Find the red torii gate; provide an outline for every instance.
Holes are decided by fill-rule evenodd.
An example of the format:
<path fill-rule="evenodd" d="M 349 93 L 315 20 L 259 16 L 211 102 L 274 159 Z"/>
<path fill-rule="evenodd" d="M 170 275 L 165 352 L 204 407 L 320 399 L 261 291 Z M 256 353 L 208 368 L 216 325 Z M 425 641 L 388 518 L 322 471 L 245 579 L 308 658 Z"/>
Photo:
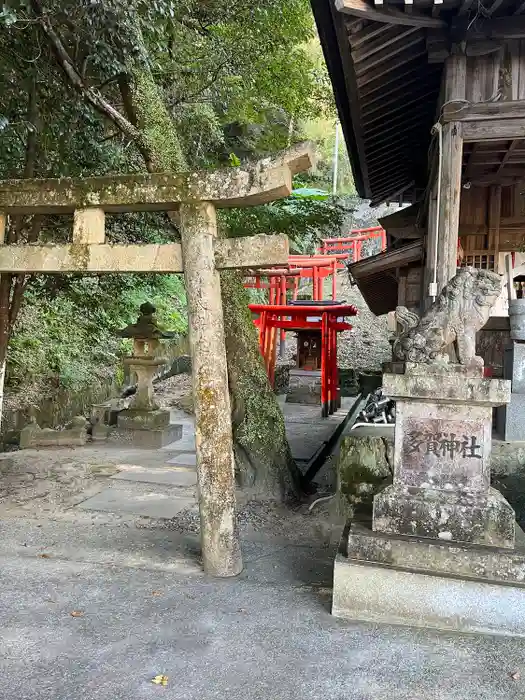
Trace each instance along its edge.
<path fill-rule="evenodd" d="M 321 398 L 322 416 L 326 417 L 336 411 L 341 406 L 337 362 L 337 332 L 352 330 L 352 325 L 344 321 L 345 316 L 355 316 L 358 312 L 355 306 L 342 304 L 322 305 L 321 304 L 281 305 L 252 304 L 248 307 L 258 317 L 253 321 L 259 330 L 259 345 L 270 381 L 273 385 L 275 374 L 277 329 L 294 331 L 309 330 L 319 330 L 321 334 Z"/>
<path fill-rule="evenodd" d="M 330 255 L 340 253 L 346 253 L 346 257 L 352 256 L 353 263 L 356 262 L 362 258 L 362 246 L 363 242 L 368 240 L 379 239 L 381 244 L 381 252 L 387 248 L 386 231 L 380 226 L 361 229 L 353 229 L 348 237 L 322 239 L 318 252 L 321 255 Z"/>

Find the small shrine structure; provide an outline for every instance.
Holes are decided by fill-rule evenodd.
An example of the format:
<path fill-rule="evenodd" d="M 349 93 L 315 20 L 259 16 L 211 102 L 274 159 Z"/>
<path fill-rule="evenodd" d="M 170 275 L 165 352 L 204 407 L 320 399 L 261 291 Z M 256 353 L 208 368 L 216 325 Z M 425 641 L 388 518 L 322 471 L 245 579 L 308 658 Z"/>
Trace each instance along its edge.
<path fill-rule="evenodd" d="M 323 418 L 332 414 L 341 406 L 337 361 L 337 332 L 352 330 L 352 325 L 345 321 L 345 317 L 358 315 L 357 309 L 352 305 L 339 304 L 335 302 L 298 302 L 285 305 L 274 305 L 252 304 L 248 307 L 256 317 L 254 321 L 259 330 L 259 343 L 271 384 L 274 381 L 278 330 L 296 331 L 297 335 L 297 369 L 305 374 L 309 382 L 319 376 L 320 394 L 315 400 L 320 403 Z"/>

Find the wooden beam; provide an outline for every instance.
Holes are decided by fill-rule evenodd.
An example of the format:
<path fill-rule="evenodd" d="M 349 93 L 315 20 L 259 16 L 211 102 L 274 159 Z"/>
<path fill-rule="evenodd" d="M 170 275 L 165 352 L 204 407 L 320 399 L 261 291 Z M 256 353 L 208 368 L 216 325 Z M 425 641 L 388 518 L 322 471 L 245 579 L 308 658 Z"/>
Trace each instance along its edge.
<path fill-rule="evenodd" d="M 401 115 L 391 121 L 387 120 L 371 129 L 368 128 L 365 139 L 365 144 L 377 138 L 381 139 L 384 135 L 398 130 L 400 123 L 405 127 L 421 121 L 426 116 L 431 118 L 433 111 L 433 107 L 432 103 L 418 105 L 406 115 Z"/>
<path fill-rule="evenodd" d="M 442 122 L 455 121 L 480 121 L 490 119 L 500 120 L 525 118 L 525 100 L 516 100 L 514 101 L 486 102 L 471 104 L 467 104 L 461 101 L 451 102 L 445 105 L 442 112 Z"/>
<path fill-rule="evenodd" d="M 402 98 L 416 87 L 427 90 L 429 83 L 433 82 L 437 86 L 438 78 L 441 72 L 441 67 L 437 67 L 426 71 L 421 71 L 421 65 L 416 65 L 399 77 L 399 80 L 390 81 L 390 89 L 378 90 L 373 92 L 373 98 L 362 93 L 363 115 L 382 109 L 384 105 L 390 104 Z"/>
<path fill-rule="evenodd" d="M 395 78 L 399 77 L 398 71 L 401 66 L 421 58 L 422 56 L 426 55 L 426 46 L 423 37 L 418 43 L 410 47 L 409 49 L 399 53 L 396 57 L 389 61 L 384 65 L 377 66 L 371 69 L 363 76 L 357 78 L 357 83 L 360 89 L 364 86 L 374 81 L 378 81 L 389 73 L 396 72 Z M 379 85 L 384 86 L 382 79 Z"/>
<path fill-rule="evenodd" d="M 427 108 L 428 106 L 428 100 L 425 104 L 425 99 L 434 95 L 434 90 L 420 93 L 409 99 L 411 97 L 410 92 L 407 92 L 406 97 L 407 99 L 401 104 L 395 108 L 391 107 L 384 112 L 388 114 L 388 120 L 389 122 L 393 115 L 400 111 L 406 111 L 407 107 L 419 103 L 424 103 Z M 372 124 L 378 121 L 385 122 L 384 114 L 381 114 L 370 119 L 368 118 L 368 114 L 363 116 L 363 122 L 367 127 Z"/>
<path fill-rule="evenodd" d="M 363 86 L 359 91 L 362 100 L 368 100 L 371 95 L 375 95 L 374 99 L 381 99 L 382 95 L 388 94 L 388 90 L 397 90 L 404 79 L 413 75 L 415 71 L 420 71 L 422 80 L 427 77 L 427 73 L 424 69 L 426 66 L 420 61 L 416 61 L 411 65 L 387 77 L 380 81 L 377 81 L 375 85 L 371 85 Z M 397 67 L 402 67 L 402 63 Z"/>
<path fill-rule="evenodd" d="M 372 24 L 357 32 L 349 36 L 349 41 L 353 52 L 361 46 L 367 43 L 376 37 L 384 33 L 390 29 L 389 25 L 381 24 Z"/>
<path fill-rule="evenodd" d="M 492 18 L 484 18 L 480 15 L 474 23 L 465 22 L 466 18 L 452 18 L 451 26 L 451 30 L 457 40 L 469 41 L 475 39 L 497 39 L 504 40 L 521 39 L 525 38 L 525 17 L 519 16 Z"/>
<path fill-rule="evenodd" d="M 497 173 L 500 173 L 509 160 L 510 156 L 517 147 L 520 141 L 515 140 L 511 142 L 511 143 L 500 163 L 498 168 Z"/>
<path fill-rule="evenodd" d="M 356 48 L 352 40 L 350 42 L 354 63 L 360 63 L 371 56 L 393 44 L 404 39 L 409 36 L 418 31 L 418 29 L 413 27 L 406 29 L 395 27 L 388 27 L 386 32 L 382 34 L 374 41 L 370 40 L 361 48 Z"/>
<path fill-rule="evenodd" d="M 469 121 L 463 122 L 463 137 L 466 142 L 479 141 L 504 140 L 525 139 L 525 117 L 517 119 L 490 119 L 475 121 Z"/>
<path fill-rule="evenodd" d="M 355 70 L 358 80 L 363 74 L 367 74 L 372 68 L 385 64 L 394 57 L 405 52 L 410 48 L 419 44 L 424 41 L 419 32 L 411 28 L 407 34 L 411 37 L 402 41 L 401 48 L 397 43 L 392 43 L 386 47 L 373 53 L 370 57 L 363 61 L 359 60 L 355 65 Z"/>
<path fill-rule="evenodd" d="M 455 54 L 448 57 L 445 62 L 443 78 L 444 84 L 444 103 L 448 102 L 452 100 L 458 100 L 465 99 L 466 95 L 466 81 L 467 77 L 466 56 L 461 54 Z"/>
<path fill-rule="evenodd" d="M 403 25 L 424 28 L 434 28 L 447 27 L 446 23 L 442 20 L 415 13 L 407 14 L 401 11 L 393 9 L 379 9 L 369 4 L 364 0 L 335 0 L 335 8 L 339 11 L 355 16 L 362 17 L 371 21 L 375 21 L 393 25 Z"/>
<path fill-rule="evenodd" d="M 394 199 L 403 195 L 407 190 L 411 188 L 415 185 L 415 181 L 411 181 L 405 184 L 404 184 L 390 192 L 377 194 L 371 201 L 370 206 L 374 207 L 379 205 L 388 199 Z"/>

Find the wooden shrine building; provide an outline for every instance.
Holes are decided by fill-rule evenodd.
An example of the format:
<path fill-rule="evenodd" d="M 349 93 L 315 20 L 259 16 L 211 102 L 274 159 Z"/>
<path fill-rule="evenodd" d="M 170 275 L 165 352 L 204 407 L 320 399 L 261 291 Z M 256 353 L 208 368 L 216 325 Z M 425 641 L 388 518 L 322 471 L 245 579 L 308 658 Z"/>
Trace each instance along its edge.
<path fill-rule="evenodd" d="M 505 255 L 513 251 L 518 259 L 525 250 L 525 2 L 519 0 L 359 0 L 311 0 L 352 165 L 358 194 L 375 204 L 397 202 L 411 205 L 380 220 L 387 232 L 387 251 L 352 265 L 350 270 L 372 311 L 384 315 L 402 304 L 420 311 L 428 306 L 461 264 L 505 272 Z M 505 298 L 503 293 L 491 327 L 496 336 L 505 332 Z M 498 358 L 490 356 L 491 342 L 485 343 L 485 363 L 499 365 Z"/>

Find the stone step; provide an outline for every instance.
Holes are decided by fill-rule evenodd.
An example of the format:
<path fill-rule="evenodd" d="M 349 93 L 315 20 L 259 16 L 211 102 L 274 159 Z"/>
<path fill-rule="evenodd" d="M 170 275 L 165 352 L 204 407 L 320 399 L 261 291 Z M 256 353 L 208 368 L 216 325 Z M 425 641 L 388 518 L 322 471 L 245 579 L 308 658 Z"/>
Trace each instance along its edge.
<path fill-rule="evenodd" d="M 183 510 L 197 507 L 196 497 L 192 489 L 175 488 L 157 484 L 137 483 L 130 483 L 123 481 L 115 481 L 112 485 L 94 496 L 81 503 L 77 507 L 83 510 L 89 510 L 134 515 L 153 518 L 170 519 L 174 517 Z"/>
<path fill-rule="evenodd" d="M 161 468 L 147 468 L 136 466 L 125 466 L 127 467 L 111 478 L 112 480 L 156 484 L 179 487 L 191 487 L 197 485 L 197 475 L 195 469 L 167 467 Z"/>

